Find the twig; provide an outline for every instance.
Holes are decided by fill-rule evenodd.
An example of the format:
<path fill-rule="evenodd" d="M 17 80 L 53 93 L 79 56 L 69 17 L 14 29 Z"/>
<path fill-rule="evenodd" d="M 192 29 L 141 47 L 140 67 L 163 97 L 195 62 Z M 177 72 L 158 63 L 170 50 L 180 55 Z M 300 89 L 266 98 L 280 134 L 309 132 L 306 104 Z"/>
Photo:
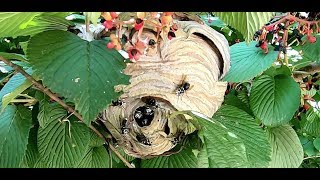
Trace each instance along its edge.
<path fill-rule="evenodd" d="M 46 88 L 41 84 L 38 82 L 31 76 L 27 73 L 20 67 L 8 60 L 1 56 L 0 55 L 0 60 L 4 62 L 6 64 L 10 66 L 18 72 L 19 72 L 24 76 L 30 81 L 32 82 L 34 86 L 38 88 L 38 89 L 46 94 L 58 103 L 68 111 L 75 115 L 78 119 L 84 123 L 82 116 L 71 107 L 65 103 L 47 88 Z M 109 148 L 124 162 L 129 168 L 133 168 L 133 166 L 125 159 L 122 156 L 109 142 Z M 90 124 L 89 127 L 92 130 L 101 138 L 105 140 L 107 143 L 107 138 L 102 135 L 97 129 Z"/>
<path fill-rule="evenodd" d="M 109 143 L 109 148 L 117 155 L 119 159 L 123 161 L 126 165 L 127 166 L 130 168 L 135 168 L 120 154 L 116 149 L 116 148 Z"/>
<path fill-rule="evenodd" d="M 285 49 L 284 58 L 286 64 L 288 67 L 289 62 L 288 61 L 288 56 L 286 51 L 288 46 L 287 42 L 288 38 L 288 27 L 290 22 L 288 21 L 290 20 L 287 20 L 284 27 L 285 27 L 283 38 L 283 40 L 284 44 L 283 44 Z"/>
<path fill-rule="evenodd" d="M 310 156 L 302 159 L 305 160 L 315 158 L 320 158 L 320 156 Z"/>
<path fill-rule="evenodd" d="M 14 99 L 9 102 L 13 103 L 28 103 L 36 101 L 35 99 Z"/>

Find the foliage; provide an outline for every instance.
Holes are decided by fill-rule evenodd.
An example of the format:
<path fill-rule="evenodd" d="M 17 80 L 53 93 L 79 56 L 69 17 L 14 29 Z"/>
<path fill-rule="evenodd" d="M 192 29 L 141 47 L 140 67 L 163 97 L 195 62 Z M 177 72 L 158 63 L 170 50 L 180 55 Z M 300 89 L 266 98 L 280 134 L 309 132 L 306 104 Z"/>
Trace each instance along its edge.
<path fill-rule="evenodd" d="M 149 24 L 148 18 L 158 13 L 117 13 L 113 12 L 59 13 L 32 12 L 28 13 L 10 12 L 0 12 L 0 56 L 19 66 L 36 80 L 45 86 L 45 91 L 51 91 L 65 103 L 73 108 L 82 116 L 83 120 L 34 86 L 30 80 L 9 66 L 1 62 L 1 80 L 0 100 L 1 104 L 0 123 L 0 167 L 60 167 L 64 168 L 75 167 L 98 168 L 125 167 L 124 163 L 107 147 L 112 141 L 107 142 L 92 131 L 93 127 L 102 131 L 104 135 L 110 135 L 95 120 L 103 109 L 120 96 L 121 92 L 114 92 L 114 85 L 129 84 L 129 77 L 122 73 L 127 63 L 133 63 L 139 60 L 141 44 L 135 44 L 129 49 L 124 48 L 125 39 L 117 38 L 115 34 L 120 22 L 127 22 L 132 29 L 139 31 Z M 142 168 L 247 167 L 319 167 L 320 143 L 320 77 L 316 70 L 308 73 L 308 67 L 312 68 L 320 62 L 320 36 L 319 21 L 300 18 L 299 13 L 287 14 L 278 13 L 280 17 L 274 17 L 275 13 L 269 12 L 214 12 L 212 13 L 184 13 L 192 20 L 202 20 L 208 25 L 224 35 L 229 42 L 231 53 L 231 68 L 223 80 L 228 82 L 228 87 L 223 104 L 213 117 L 207 117 L 192 111 L 178 112 L 192 117 L 190 121 L 198 128 L 196 132 L 190 135 L 172 151 L 170 156 L 161 156 L 149 159 L 137 159 L 128 155 L 121 149 L 116 149 L 128 162 Z M 173 12 L 160 13 L 160 20 L 154 25 L 158 30 L 167 28 L 172 38 L 176 28 L 172 22 Z M 107 36 L 87 33 L 83 30 L 91 22 L 94 28 L 101 26 L 105 32 L 110 32 Z M 127 53 L 129 61 L 119 53 L 123 51 Z M 291 54 L 293 51 L 299 56 L 298 60 Z M 135 20 L 129 21 L 133 16 Z"/>

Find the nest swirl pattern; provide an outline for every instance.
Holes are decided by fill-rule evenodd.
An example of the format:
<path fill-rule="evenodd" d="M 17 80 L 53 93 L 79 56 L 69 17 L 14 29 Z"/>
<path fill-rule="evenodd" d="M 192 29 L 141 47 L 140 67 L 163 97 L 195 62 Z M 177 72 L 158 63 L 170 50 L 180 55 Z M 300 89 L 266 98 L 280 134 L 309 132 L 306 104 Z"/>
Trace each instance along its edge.
<path fill-rule="evenodd" d="M 115 87 L 116 90 L 122 90 L 123 93 L 120 97 L 122 103 L 118 106 L 110 106 L 102 112 L 102 116 L 103 122 L 116 140 L 119 146 L 123 148 L 126 153 L 132 156 L 142 158 L 147 158 L 164 154 L 172 149 L 186 135 L 195 131 L 196 129 L 188 120 L 189 117 L 184 115 L 170 116 L 174 112 L 179 111 L 190 110 L 198 112 L 210 117 L 216 112 L 223 102 L 227 83 L 220 81 L 230 68 L 230 51 L 228 43 L 224 36 L 206 25 L 191 21 L 176 21 L 179 28 L 175 33 L 176 37 L 170 40 L 166 36 L 162 36 L 158 43 L 153 47 L 148 49 L 145 55 L 141 56 L 138 62 L 132 63 L 128 63 L 124 73 L 131 76 L 129 85 Z M 142 38 L 156 39 L 156 34 L 150 30 L 146 29 L 142 34 Z M 131 40 L 134 41 L 137 35 L 135 34 Z"/>

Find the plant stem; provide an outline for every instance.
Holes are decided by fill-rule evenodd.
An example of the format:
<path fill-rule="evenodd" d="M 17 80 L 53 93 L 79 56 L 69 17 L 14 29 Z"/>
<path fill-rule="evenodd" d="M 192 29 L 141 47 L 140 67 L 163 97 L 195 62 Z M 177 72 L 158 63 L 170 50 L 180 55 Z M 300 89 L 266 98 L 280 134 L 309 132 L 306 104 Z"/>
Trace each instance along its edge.
<path fill-rule="evenodd" d="M 283 17 L 279 20 L 269 25 L 266 26 L 274 26 L 284 22 L 287 20 L 291 19 L 302 24 L 316 24 L 316 26 L 319 22 L 319 20 L 315 21 L 310 21 L 302 19 L 299 18 L 292 15 L 288 13 L 287 15 L 281 16 Z M 266 27 L 265 25 L 264 27 Z"/>
<path fill-rule="evenodd" d="M 58 103 L 68 111 L 75 115 L 78 119 L 84 123 L 84 121 L 81 115 L 77 112 L 70 106 L 68 105 L 59 98 L 47 88 L 46 88 L 41 84 L 38 82 L 31 76 L 27 73 L 20 67 L 8 60 L 1 56 L 0 55 L 0 60 L 4 62 L 6 64 L 10 66 L 18 72 L 20 73 L 33 83 L 33 85 L 46 94 Z M 107 144 L 109 144 L 109 148 L 130 168 L 134 168 L 133 167 L 110 143 Z M 90 124 L 89 127 L 92 130 L 101 138 L 105 140 L 107 143 L 107 138 L 102 135 L 97 129 Z"/>
<path fill-rule="evenodd" d="M 304 160 L 315 158 L 320 158 L 320 156 L 310 156 L 303 159 Z"/>
<path fill-rule="evenodd" d="M 285 49 L 284 58 L 286 65 L 287 67 L 289 63 L 288 60 L 287 51 L 286 53 L 288 45 L 287 43 L 288 37 L 288 27 L 290 22 L 288 21 L 290 20 L 287 20 L 284 27 L 285 27 L 283 38 L 284 45 L 283 43 L 283 45 Z"/>

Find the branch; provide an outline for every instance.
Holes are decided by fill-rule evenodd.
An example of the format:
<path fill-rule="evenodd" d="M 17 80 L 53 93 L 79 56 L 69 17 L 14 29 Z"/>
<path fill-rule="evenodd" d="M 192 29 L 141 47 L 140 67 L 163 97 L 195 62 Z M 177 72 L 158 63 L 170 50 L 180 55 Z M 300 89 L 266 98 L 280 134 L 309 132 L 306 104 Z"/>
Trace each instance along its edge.
<path fill-rule="evenodd" d="M 27 73 L 20 67 L 8 60 L 1 56 L 0 55 L 0 60 L 4 62 L 6 64 L 10 66 L 18 72 L 20 73 L 33 83 L 33 85 L 41 91 L 48 95 L 48 96 L 54 100 L 58 103 L 68 111 L 75 115 L 78 119 L 84 123 L 84 121 L 81 115 L 77 112 L 70 106 L 68 105 L 59 98 L 47 88 L 46 88 L 41 84 L 38 82 L 31 76 Z M 129 168 L 133 168 L 133 166 L 117 151 L 115 147 L 109 143 L 109 147 Z M 101 138 L 105 140 L 107 143 L 107 138 L 102 135 L 97 129 L 90 124 L 89 127 L 92 130 Z"/>
<path fill-rule="evenodd" d="M 310 156 L 302 159 L 304 160 L 316 158 L 320 158 L 320 156 Z"/>

